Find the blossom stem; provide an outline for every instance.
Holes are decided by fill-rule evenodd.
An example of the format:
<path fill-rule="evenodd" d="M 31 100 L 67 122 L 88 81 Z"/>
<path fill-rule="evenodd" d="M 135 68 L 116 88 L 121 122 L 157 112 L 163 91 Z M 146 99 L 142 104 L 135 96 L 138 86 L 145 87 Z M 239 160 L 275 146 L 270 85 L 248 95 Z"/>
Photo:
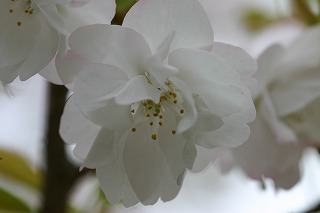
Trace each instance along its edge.
<path fill-rule="evenodd" d="M 63 86 L 50 84 L 49 89 L 49 97 L 48 104 L 49 102 L 48 113 L 45 146 L 45 157 L 46 171 L 44 178 L 43 201 L 40 212 L 45 213 L 62 213 L 66 212 L 67 207 L 68 195 L 74 184 L 79 178 L 86 174 L 88 170 L 83 170 L 80 173 L 78 168 L 69 161 L 66 155 L 65 145 L 59 134 L 60 118 L 62 114 L 66 99 L 67 89 Z"/>

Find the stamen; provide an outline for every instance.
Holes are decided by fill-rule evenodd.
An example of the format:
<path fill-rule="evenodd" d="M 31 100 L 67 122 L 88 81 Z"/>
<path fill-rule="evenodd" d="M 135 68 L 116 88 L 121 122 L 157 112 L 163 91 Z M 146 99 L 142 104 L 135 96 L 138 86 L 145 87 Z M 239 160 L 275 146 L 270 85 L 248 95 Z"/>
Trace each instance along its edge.
<path fill-rule="evenodd" d="M 22 23 L 19 21 L 16 23 L 18 26 L 21 26 Z"/>
<path fill-rule="evenodd" d="M 172 130 L 172 134 L 175 135 L 176 134 L 176 130 Z"/>
<path fill-rule="evenodd" d="M 132 130 L 131 128 L 132 132 L 136 132 L 136 128 L 132 128 Z"/>
<path fill-rule="evenodd" d="M 155 140 L 157 139 L 157 135 L 156 134 L 152 134 L 151 137 L 154 141 Z"/>

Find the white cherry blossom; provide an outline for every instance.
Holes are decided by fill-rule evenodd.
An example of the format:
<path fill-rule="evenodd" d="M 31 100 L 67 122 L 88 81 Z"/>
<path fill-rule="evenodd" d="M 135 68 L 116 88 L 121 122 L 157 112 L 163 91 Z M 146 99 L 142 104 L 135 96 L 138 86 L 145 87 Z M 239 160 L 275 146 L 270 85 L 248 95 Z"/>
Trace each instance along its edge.
<path fill-rule="evenodd" d="M 38 73 L 42 70 L 42 74 L 50 81 L 57 83 L 61 82 L 54 67 L 54 59 L 59 48 L 63 56 L 66 46 L 66 38 L 72 31 L 81 26 L 97 23 L 110 23 L 115 11 L 115 4 L 114 0 L 93 0 L 89 1 L 71 0 L 2 0 L 0 4 L 0 80 L 7 84 L 12 82 L 18 75 L 21 80 L 25 80 Z"/>
<path fill-rule="evenodd" d="M 241 166 L 250 178 L 257 180 L 262 181 L 264 177 L 272 178 L 277 188 L 281 188 L 288 189 L 294 186 L 300 179 L 300 171 L 299 164 L 305 147 L 314 146 L 320 143 L 319 131 L 320 113 L 319 109 L 320 91 L 320 49 L 319 45 L 315 45 L 320 39 L 320 27 L 306 29 L 301 36 L 294 40 L 287 48 L 277 44 L 270 47 L 262 53 L 258 60 L 258 70 L 257 74 L 258 88 L 255 92 L 255 102 L 257 110 L 257 118 L 251 125 L 251 134 L 248 142 L 231 150 L 221 150 L 220 156 L 222 164 L 224 170 L 233 165 Z"/>
<path fill-rule="evenodd" d="M 139 202 L 148 205 L 154 204 L 160 198 L 164 201 L 172 200 L 179 192 L 187 169 L 192 169 L 197 152 L 196 146 L 212 149 L 216 147 L 235 147 L 245 142 L 249 136 L 249 128 L 247 124 L 255 118 L 255 111 L 248 86 L 254 84 L 253 74 L 256 68 L 254 60 L 241 49 L 230 45 L 213 42 L 213 34 L 211 26 L 203 9 L 196 0 L 141 0 L 128 11 L 122 26 L 102 25 L 97 24 L 79 28 L 69 36 L 70 51 L 58 66 L 61 72 L 71 72 L 69 81 L 73 94 L 67 103 L 61 122 L 60 133 L 67 143 L 76 144 L 75 155 L 84 160 L 82 167 L 95 168 L 102 188 L 108 200 L 113 204 L 122 199 L 125 206 L 131 206 Z"/>

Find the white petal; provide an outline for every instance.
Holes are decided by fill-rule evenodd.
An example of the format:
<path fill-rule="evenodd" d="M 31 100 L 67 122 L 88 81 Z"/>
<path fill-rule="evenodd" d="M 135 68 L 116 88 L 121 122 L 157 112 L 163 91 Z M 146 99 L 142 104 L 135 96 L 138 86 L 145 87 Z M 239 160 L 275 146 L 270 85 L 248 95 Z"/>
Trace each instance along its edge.
<path fill-rule="evenodd" d="M 320 144 L 320 133 L 319 129 L 320 121 L 320 113 L 319 109 L 320 105 L 320 98 L 316 99 L 316 100 L 309 104 L 301 110 L 298 111 L 287 116 L 283 119 L 290 128 L 292 128 L 297 135 L 300 140 L 301 141 L 307 145 L 313 145 Z"/>
<path fill-rule="evenodd" d="M 178 77 L 184 81 L 189 87 L 193 94 L 199 95 L 204 101 L 213 114 L 223 117 L 240 111 L 243 105 L 244 94 L 241 88 L 243 84 L 240 81 L 239 74 L 227 66 L 221 60 L 210 53 L 204 51 L 192 49 L 179 49 L 169 55 L 169 64 L 179 69 L 179 73 Z"/>
<path fill-rule="evenodd" d="M 205 132 L 201 132 L 201 129 L 199 129 L 197 144 L 208 148 L 225 147 L 235 147 L 240 145 L 247 141 L 249 137 L 250 131 L 249 127 L 248 127 L 247 123 L 252 122 L 255 118 L 256 114 L 254 105 L 252 101 L 251 95 L 249 89 L 243 86 L 244 99 L 244 103 L 242 108 L 240 112 L 222 118 L 222 124 L 221 128 L 211 131 Z"/>
<path fill-rule="evenodd" d="M 233 153 L 235 161 L 234 163 L 242 167 L 250 177 L 254 179 L 261 180 L 262 176 L 271 178 L 276 179 L 282 176 L 285 176 L 288 171 L 290 173 L 291 169 L 298 165 L 304 149 L 303 145 L 297 143 L 285 144 L 278 144 L 271 129 L 258 109 L 257 119 L 250 125 L 252 132 L 248 141 L 241 146 L 233 149 Z"/>
<path fill-rule="evenodd" d="M 263 114 L 264 118 L 269 125 L 269 126 L 273 131 L 276 137 L 276 140 L 280 143 L 291 143 L 296 141 L 297 139 L 295 134 L 285 123 L 281 121 L 274 107 L 273 103 L 269 94 L 267 91 L 263 91 L 263 98 L 260 108 L 261 106 L 261 113 Z"/>
<path fill-rule="evenodd" d="M 257 78 L 258 83 L 258 87 L 257 91 L 253 94 L 253 97 L 255 97 L 261 93 L 267 86 L 267 85 L 279 75 L 278 71 L 278 67 L 283 57 L 284 52 L 284 48 L 282 46 L 278 45 L 272 45 L 261 54 L 258 59 L 258 71 L 256 76 Z"/>
<path fill-rule="evenodd" d="M 96 173 L 102 189 L 109 202 L 112 204 L 118 203 L 121 199 L 125 207 L 130 207 L 138 203 L 139 201 L 128 180 L 124 169 L 122 160 L 124 144 L 129 132 L 125 132 L 121 137 L 119 141 L 117 141 L 119 154 L 118 158 L 114 161 L 110 163 L 97 168 Z"/>
<path fill-rule="evenodd" d="M 180 134 L 172 134 L 172 130 L 175 130 L 177 124 L 174 117 L 174 113 L 172 112 L 168 109 L 164 117 L 162 122 L 163 124 L 162 126 L 158 128 L 158 142 L 161 149 L 166 159 L 169 168 L 173 178 L 177 181 L 180 175 L 184 173 L 185 169 L 184 161 L 183 156 L 184 147 L 186 146 L 186 141 L 182 135 Z"/>
<path fill-rule="evenodd" d="M 197 119 L 197 113 L 194 100 L 193 99 L 191 92 L 186 84 L 178 78 L 174 77 L 171 77 L 170 80 L 178 90 L 180 90 L 183 96 L 185 103 L 184 101 L 183 105 L 185 109 L 185 112 L 177 127 L 177 133 L 181 133 L 187 130 L 193 126 Z"/>
<path fill-rule="evenodd" d="M 166 87 L 165 84 L 165 83 L 169 77 L 172 77 L 177 75 L 178 74 L 178 70 L 176 68 L 169 65 L 162 61 L 158 55 L 154 55 L 150 57 L 147 62 L 147 69 L 150 75 L 155 79 L 158 84 L 164 88 Z"/>
<path fill-rule="evenodd" d="M 256 81 L 253 77 L 257 70 L 257 64 L 255 60 L 242 49 L 231 45 L 217 42 L 214 42 L 212 48 L 211 52 L 221 59 L 220 60 L 227 64 L 226 65 L 240 73 L 241 78 L 245 85 L 249 87 L 251 90 L 255 89 L 256 85 Z"/>
<path fill-rule="evenodd" d="M 108 164 L 115 160 L 118 156 L 117 155 L 117 143 L 119 138 L 114 132 L 114 131 L 102 128 L 101 129 L 95 139 L 85 160 L 81 167 L 85 167 L 93 169 L 99 167 L 103 165 Z"/>
<path fill-rule="evenodd" d="M 69 44 L 72 50 L 78 55 L 89 61 L 99 63 L 111 64 L 121 69 L 127 73 L 130 78 L 140 74 L 143 74 L 147 71 L 145 67 L 147 58 L 151 55 L 148 45 L 143 37 L 134 31 L 123 27 L 106 25 L 97 24 L 79 28 L 70 35 L 69 40 Z"/>
<path fill-rule="evenodd" d="M 66 86 L 70 89 L 73 90 L 75 80 L 77 76 L 84 66 L 88 64 L 88 61 L 87 61 L 83 58 L 75 54 L 72 50 L 68 50 L 67 54 L 63 57 L 59 55 L 55 58 L 55 62 L 57 70 L 58 75 Z"/>
<path fill-rule="evenodd" d="M 270 90 L 270 95 L 272 98 L 274 105 L 279 116 L 284 116 L 302 109 L 310 103 L 316 99 L 320 97 L 320 64 L 319 66 L 308 70 L 304 70 L 298 73 L 290 75 L 285 81 L 283 81 Z"/>
<path fill-rule="evenodd" d="M 180 174 L 177 180 L 176 178 L 175 178 L 170 175 L 170 172 L 168 167 L 165 167 L 165 169 L 162 176 L 162 182 L 160 186 L 161 193 L 160 191 L 161 196 L 161 200 L 164 202 L 170 201 L 175 198 L 178 194 L 182 186 L 183 180 L 184 180 L 185 172 Z M 152 204 L 154 203 L 149 203 Z"/>
<path fill-rule="evenodd" d="M 58 74 L 55 64 L 55 60 L 52 60 L 49 64 L 40 71 L 39 74 L 50 82 L 54 84 L 60 85 L 64 84 L 63 83 Z"/>
<path fill-rule="evenodd" d="M 122 199 L 125 187 L 126 177 L 121 161 L 117 160 L 119 161 L 114 161 L 113 163 L 107 164 L 100 167 L 96 168 L 96 174 L 98 178 L 101 187 L 105 195 L 108 200 L 112 205 L 117 203 L 118 202 Z"/>
<path fill-rule="evenodd" d="M 65 142 L 69 144 L 76 144 L 74 151 L 75 155 L 83 161 L 86 157 L 94 140 L 101 128 L 91 122 L 82 115 L 79 108 L 75 105 L 73 97 L 70 97 L 65 106 L 64 111 L 61 118 L 60 127 L 59 131 L 60 135 Z"/>
<path fill-rule="evenodd" d="M 277 189 L 279 188 L 288 190 L 295 186 L 300 180 L 301 176 L 301 173 L 300 168 L 298 163 L 297 163 L 293 165 L 291 169 L 288 169 L 285 173 L 280 175 L 281 176 L 275 177 L 271 176 L 272 180 L 273 179 L 275 186 Z"/>
<path fill-rule="evenodd" d="M 39 9 L 44 17 L 45 17 L 50 26 L 60 34 L 63 35 L 68 35 L 68 32 L 63 19 L 59 13 L 58 8 L 57 9 L 56 5 L 50 4 L 40 4 L 36 3 L 37 7 L 37 9 Z"/>
<path fill-rule="evenodd" d="M 147 122 L 141 122 L 135 126 L 136 132 L 131 132 L 128 136 L 123 153 L 123 161 L 125 170 L 132 187 L 140 201 L 144 202 L 148 202 L 148 200 L 156 200 L 160 197 L 159 190 L 159 184 L 161 181 L 165 164 L 165 160 L 161 149 L 158 144 L 158 142 L 151 139 L 151 131 L 147 129 L 150 128 Z"/>
<path fill-rule="evenodd" d="M 140 202 L 132 188 L 132 187 L 127 178 L 126 176 L 126 182 L 124 194 L 122 200 L 123 205 L 127 208 L 135 205 Z"/>
<path fill-rule="evenodd" d="M 130 126 L 131 120 L 130 106 L 121 106 L 115 103 L 113 97 L 114 97 L 113 93 L 119 89 L 127 79 L 126 74 L 121 70 L 110 65 L 98 64 L 88 64 L 78 76 L 74 89 L 74 96 L 76 104 L 79 106 L 83 114 L 94 123 L 110 129 L 122 129 Z"/>
<path fill-rule="evenodd" d="M 147 63 L 147 67 L 148 71 L 153 78 L 163 87 L 165 87 L 165 83 L 169 77 L 175 76 L 178 74 L 178 70 L 175 68 L 167 64 L 167 59 L 170 48 L 171 43 L 174 37 L 174 32 L 172 32 L 167 35 L 158 48 L 155 54 L 154 54 L 148 59 Z"/>
<path fill-rule="evenodd" d="M 0 67 L 7 67 L 19 63 L 26 58 L 29 53 L 32 49 L 34 45 L 38 35 L 41 29 L 40 23 L 38 19 L 38 16 L 34 15 L 24 15 L 21 17 L 6 17 L 0 20 L 0 28 L 2 29 L 0 32 Z M 20 26 L 17 25 L 17 21 L 22 21 Z M 4 11 L 7 13 L 9 11 Z"/>
<path fill-rule="evenodd" d="M 319 65 L 320 57 L 320 49 L 319 45 L 316 45 L 320 39 L 320 27 L 318 26 L 309 29 L 302 33 L 300 37 L 295 40 L 290 47 L 285 50 L 286 51 L 282 62 L 283 66 L 279 69 L 284 73 L 289 72 L 296 70 L 302 70 L 310 68 Z"/>
<path fill-rule="evenodd" d="M 155 103 L 158 103 L 160 99 L 161 93 L 161 91 L 157 89 L 158 88 L 152 85 L 152 84 L 148 82 L 148 80 L 145 75 L 140 75 L 130 79 L 119 92 L 115 97 L 116 104 L 117 103 L 121 105 L 128 105 L 145 100 L 151 100 Z"/>
<path fill-rule="evenodd" d="M 208 149 L 200 146 L 196 146 L 197 154 L 194 164 L 192 168 L 192 172 L 197 173 L 202 171 L 209 167 L 219 156 L 220 149 Z"/>
<path fill-rule="evenodd" d="M 210 149 L 220 147 L 236 147 L 242 144 L 248 140 L 250 132 L 250 129 L 247 124 L 242 122 L 237 119 L 233 119 L 230 117 L 225 117 L 227 118 L 223 118 L 223 121 L 224 125 L 219 129 L 215 131 L 205 132 L 203 132 L 199 133 L 199 137 L 196 144 Z"/>
<path fill-rule="evenodd" d="M 174 38 L 175 32 L 173 31 L 171 32 L 167 35 L 166 36 L 160 44 L 155 54 L 157 54 L 162 61 L 166 59 L 169 53 L 171 44 Z"/>
<path fill-rule="evenodd" d="M 205 113 L 204 112 L 202 113 L 198 112 L 198 118 L 195 125 L 198 130 L 201 131 L 214 131 L 218 129 L 223 126 L 223 121 L 220 117 L 209 112 Z"/>
<path fill-rule="evenodd" d="M 193 143 L 189 143 L 189 140 L 188 142 L 184 148 L 183 155 L 185 166 L 187 169 L 191 170 L 193 168 L 197 154 L 197 150 L 195 145 Z"/>
<path fill-rule="evenodd" d="M 5 84 L 7 84 L 12 83 L 19 74 L 19 67 L 21 66 L 22 62 L 17 64 L 8 66 L 0 67 L 0 80 Z"/>
<path fill-rule="evenodd" d="M 44 19 L 42 20 L 41 27 L 41 31 L 37 38 L 35 44 L 26 58 L 22 64 L 20 68 L 20 74 L 19 76 L 22 81 L 26 80 L 40 71 L 45 67 L 52 61 L 56 54 L 58 48 L 59 40 L 58 34 L 49 26 L 47 24 Z"/>
<path fill-rule="evenodd" d="M 206 45 L 213 41 L 213 33 L 211 25 L 204 10 L 198 2 L 193 0 L 174 0 L 176 1 L 168 0 L 140 0 L 131 8 L 124 19 L 123 26 L 125 26 L 133 29 L 140 33 L 147 41 L 150 46 L 153 53 L 155 52 L 164 38 L 173 31 L 175 32 L 175 37 L 171 45 L 171 51 L 181 47 L 197 47 Z"/>
<path fill-rule="evenodd" d="M 116 5 L 114 0 L 90 0 L 90 2 L 86 1 L 73 0 L 69 3 L 72 7 L 64 7 L 64 11 L 60 13 L 70 33 L 78 28 L 86 25 L 97 24 L 110 24 L 112 19 L 115 14 Z"/>

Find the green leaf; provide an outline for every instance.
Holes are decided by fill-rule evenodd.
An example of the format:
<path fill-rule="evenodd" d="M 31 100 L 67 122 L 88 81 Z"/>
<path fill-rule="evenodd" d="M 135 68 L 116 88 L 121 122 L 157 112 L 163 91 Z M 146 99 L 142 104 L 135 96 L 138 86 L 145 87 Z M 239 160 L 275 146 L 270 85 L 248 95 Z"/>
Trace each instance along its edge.
<path fill-rule="evenodd" d="M 257 9 L 248 9 L 244 14 L 242 18 L 243 21 L 246 27 L 251 31 L 258 31 L 264 28 L 274 22 L 275 20 L 272 19 L 268 14 L 261 10 Z"/>
<path fill-rule="evenodd" d="M 10 211 L 15 212 L 32 212 L 30 208 L 22 201 L 18 198 L 12 195 L 8 192 L 2 189 L 0 189 L 0 212 L 6 212 Z"/>
<path fill-rule="evenodd" d="M 41 189 L 41 176 L 39 172 L 35 171 L 31 168 L 27 162 L 27 161 L 17 154 L 9 151 L 4 150 L 0 150 L 0 174 L 19 182 L 25 184 L 30 187 L 37 189 Z"/>

